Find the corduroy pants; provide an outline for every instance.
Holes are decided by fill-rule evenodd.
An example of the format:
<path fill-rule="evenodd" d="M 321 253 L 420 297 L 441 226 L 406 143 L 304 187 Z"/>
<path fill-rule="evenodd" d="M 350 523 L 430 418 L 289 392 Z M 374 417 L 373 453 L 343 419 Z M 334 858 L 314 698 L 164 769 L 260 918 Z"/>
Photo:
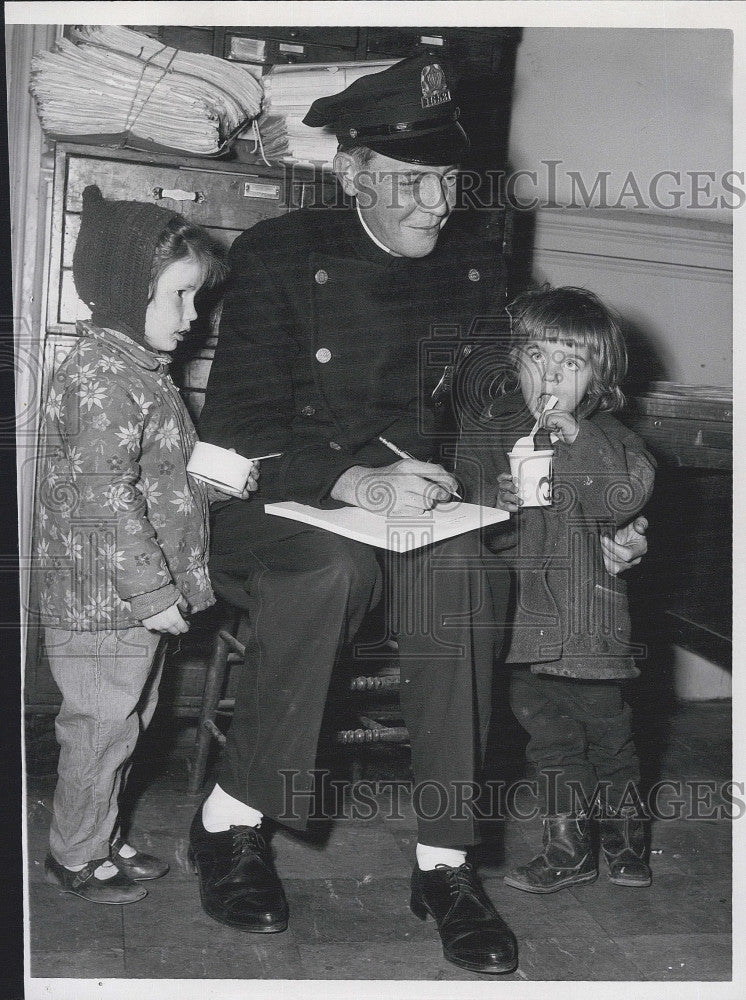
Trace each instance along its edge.
<path fill-rule="evenodd" d="M 75 866 L 108 856 L 111 838 L 117 823 L 119 794 L 126 765 L 134 751 L 140 732 L 148 726 L 155 710 L 167 641 L 161 634 L 138 628 L 92 632 L 77 632 L 45 627 L 44 638 L 52 675 L 62 694 L 62 702 L 55 726 L 60 752 L 50 835 L 50 852 L 64 866 Z"/>

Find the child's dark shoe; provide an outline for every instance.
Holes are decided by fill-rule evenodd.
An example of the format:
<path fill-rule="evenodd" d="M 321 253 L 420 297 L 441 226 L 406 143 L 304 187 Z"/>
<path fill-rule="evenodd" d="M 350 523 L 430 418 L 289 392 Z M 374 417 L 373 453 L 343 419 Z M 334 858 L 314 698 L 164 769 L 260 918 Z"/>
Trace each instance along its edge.
<path fill-rule="evenodd" d="M 633 887 L 648 887 L 652 881 L 652 872 L 646 860 L 645 830 L 643 820 L 630 815 L 619 815 L 600 819 L 600 833 L 601 845 L 609 870 L 609 879 L 614 884 Z"/>
<path fill-rule="evenodd" d="M 76 895 L 93 903 L 108 904 L 125 904 L 138 901 L 147 895 L 147 890 L 137 885 L 128 877 L 120 872 L 106 879 L 99 878 L 94 873 L 107 859 L 90 860 L 80 871 L 73 871 L 60 864 L 50 853 L 45 860 L 46 881 L 60 888 L 62 892 Z"/>
<path fill-rule="evenodd" d="M 524 865 L 517 868 L 504 877 L 505 884 L 525 891 L 539 893 L 551 893 L 570 886 L 594 882 L 599 874 L 591 846 L 589 820 L 584 817 L 560 816 L 544 819 L 543 852 Z"/>
<path fill-rule="evenodd" d="M 169 871 L 168 863 L 152 855 L 135 850 L 135 854 L 125 858 L 120 852 L 125 843 L 122 838 L 116 838 L 111 845 L 110 860 L 120 872 L 133 881 L 140 881 L 156 879 L 161 877 Z"/>

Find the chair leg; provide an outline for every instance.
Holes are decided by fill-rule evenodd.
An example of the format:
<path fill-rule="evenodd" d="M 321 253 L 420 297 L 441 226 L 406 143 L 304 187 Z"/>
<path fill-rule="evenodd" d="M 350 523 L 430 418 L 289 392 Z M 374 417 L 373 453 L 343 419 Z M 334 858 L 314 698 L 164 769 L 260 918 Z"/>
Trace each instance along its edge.
<path fill-rule="evenodd" d="M 225 678 L 227 663 L 231 648 L 226 640 L 224 633 L 233 634 L 237 618 L 235 614 L 230 618 L 226 618 L 217 629 L 210 658 L 207 669 L 201 709 L 197 730 L 195 756 L 188 783 L 189 794 L 196 794 L 201 788 L 204 781 L 218 706 Z"/>

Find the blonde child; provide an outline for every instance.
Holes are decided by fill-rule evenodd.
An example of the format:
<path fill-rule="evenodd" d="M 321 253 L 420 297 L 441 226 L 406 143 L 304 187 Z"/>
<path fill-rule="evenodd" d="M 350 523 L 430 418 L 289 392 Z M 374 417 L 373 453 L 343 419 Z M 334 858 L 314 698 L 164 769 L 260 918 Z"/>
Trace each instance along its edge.
<path fill-rule="evenodd" d="M 92 321 L 78 324 L 79 341 L 55 374 L 47 402 L 36 537 L 40 616 L 51 671 L 63 697 L 55 728 L 60 752 L 46 869 L 47 881 L 90 902 L 116 904 L 134 902 L 147 894 L 140 882 L 166 874 L 168 864 L 125 843 L 118 825 L 118 798 L 126 765 L 154 712 L 168 634 L 179 635 L 189 630 L 188 616 L 215 603 L 207 572 L 208 504 L 204 486 L 186 475 L 186 464 L 197 434 L 169 373 L 170 356 L 195 319 L 194 296 L 203 285 L 213 285 L 226 275 L 223 258 L 206 233 L 180 216 L 152 204 L 105 200 L 95 185 L 83 191 L 83 212 L 72 266 L 77 293 L 92 311 Z"/>
<path fill-rule="evenodd" d="M 507 884 L 524 891 L 546 893 L 595 880 L 598 872 L 591 841 L 591 815 L 600 817 L 601 842 L 612 882 L 633 887 L 651 884 L 638 791 L 640 770 L 621 684 L 639 673 L 633 661 L 625 584 L 604 568 L 605 541 L 639 512 L 652 494 L 655 464 L 640 438 L 610 415 L 625 402 L 620 387 L 626 371 L 626 350 L 618 321 L 596 296 L 583 289 L 566 287 L 527 292 L 512 302 L 508 391 L 493 401 L 481 418 L 463 429 L 457 469 L 470 498 L 511 511 L 512 531 L 495 532 L 489 544 L 515 569 L 515 609 L 508 633 L 506 659 L 511 666 L 511 707 L 530 737 L 526 755 L 537 768 L 543 819 L 543 850 L 504 878 Z M 537 446 L 554 448 L 552 506 L 524 507 L 506 457 L 518 438 L 529 434 L 537 418 L 541 427 Z M 552 410 L 545 408 L 551 395 L 558 401 Z"/>

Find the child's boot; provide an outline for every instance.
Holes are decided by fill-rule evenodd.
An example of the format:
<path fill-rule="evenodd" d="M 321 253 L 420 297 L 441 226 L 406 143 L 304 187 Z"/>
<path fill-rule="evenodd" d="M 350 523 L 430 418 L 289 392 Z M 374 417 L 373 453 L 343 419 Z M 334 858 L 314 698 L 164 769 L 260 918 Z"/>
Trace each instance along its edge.
<path fill-rule="evenodd" d="M 645 830 L 643 820 L 631 814 L 620 813 L 600 820 L 600 832 L 601 846 L 609 868 L 609 878 L 612 883 L 620 885 L 642 887 L 649 886 L 653 880 L 651 870 L 645 859 Z"/>
<path fill-rule="evenodd" d="M 544 819 L 543 845 L 545 850 L 526 865 L 517 868 L 503 878 L 506 884 L 525 891 L 537 893 L 551 893 L 566 887 L 595 881 L 598 875 L 597 865 L 592 850 L 588 817 L 558 816 Z"/>

